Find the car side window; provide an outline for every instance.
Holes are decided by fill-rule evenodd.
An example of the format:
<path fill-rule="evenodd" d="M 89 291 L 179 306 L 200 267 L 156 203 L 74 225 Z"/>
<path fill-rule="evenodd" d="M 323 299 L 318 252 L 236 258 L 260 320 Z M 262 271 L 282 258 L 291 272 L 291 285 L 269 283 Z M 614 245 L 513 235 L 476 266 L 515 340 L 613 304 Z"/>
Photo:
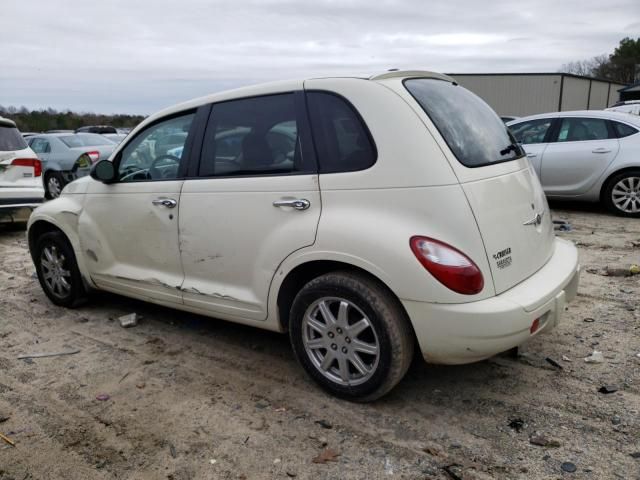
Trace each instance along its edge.
<path fill-rule="evenodd" d="M 611 121 L 613 125 L 615 131 L 618 138 L 623 138 L 634 134 L 638 132 L 638 130 L 628 125 L 619 122 Z"/>
<path fill-rule="evenodd" d="M 538 120 L 533 120 L 515 124 L 508 127 L 516 139 L 519 144 L 532 144 L 543 143 L 547 133 L 552 123 L 552 119 L 536 119 Z"/>
<path fill-rule="evenodd" d="M 609 133 L 605 119 L 589 118 L 574 117 L 572 118 L 562 118 L 557 140 L 559 142 L 601 140 L 609 138 Z"/>
<path fill-rule="evenodd" d="M 119 155 L 118 173 L 120 182 L 153 181 L 177 179 L 178 169 L 184 153 L 187 138 L 195 113 L 190 113 L 185 115 L 176 116 L 152 125 L 138 134 L 124 148 Z"/>
<path fill-rule="evenodd" d="M 374 164 L 377 158 L 377 152 L 367 128 L 353 107 L 341 97 L 330 93 L 313 91 L 307 93 L 307 103 L 311 120 L 311 125 L 321 173 L 331 173 L 355 171 L 369 168 Z"/>
<path fill-rule="evenodd" d="M 30 146 L 33 151 L 37 154 L 48 153 L 52 150 L 51 149 L 49 142 L 47 140 L 39 138 L 34 138 Z"/>
<path fill-rule="evenodd" d="M 199 177 L 219 176 L 270 175 L 298 173 L 309 171 L 302 158 L 301 145 L 294 93 L 287 93 L 227 101 L 213 105 L 205 137 L 199 169 Z"/>

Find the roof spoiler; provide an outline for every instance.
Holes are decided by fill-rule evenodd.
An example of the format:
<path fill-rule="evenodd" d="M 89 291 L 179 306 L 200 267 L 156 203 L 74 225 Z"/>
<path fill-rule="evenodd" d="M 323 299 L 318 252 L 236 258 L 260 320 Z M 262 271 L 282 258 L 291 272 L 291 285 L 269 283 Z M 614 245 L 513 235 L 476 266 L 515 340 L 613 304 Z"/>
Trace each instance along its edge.
<path fill-rule="evenodd" d="M 381 80 L 400 77 L 407 78 L 430 78 L 442 80 L 452 82 L 456 82 L 453 78 L 446 75 L 435 72 L 430 71 L 412 70 L 391 70 L 381 74 L 373 75 L 368 80 Z"/>

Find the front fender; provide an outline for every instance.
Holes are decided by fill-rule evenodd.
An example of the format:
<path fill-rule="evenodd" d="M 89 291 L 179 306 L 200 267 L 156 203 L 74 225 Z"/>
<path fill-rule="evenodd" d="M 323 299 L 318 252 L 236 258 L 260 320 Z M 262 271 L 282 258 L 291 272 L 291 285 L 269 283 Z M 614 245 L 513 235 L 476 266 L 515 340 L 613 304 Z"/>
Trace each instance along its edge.
<path fill-rule="evenodd" d="M 75 255 L 79 270 L 85 283 L 89 287 L 94 287 L 86 265 L 85 258 L 82 251 L 78 233 L 78 221 L 83 209 L 82 205 L 84 196 L 80 195 L 63 195 L 36 208 L 30 216 L 27 226 L 27 238 L 31 239 L 32 228 L 40 222 L 44 222 L 52 225 L 64 233 L 71 245 Z M 33 241 L 28 241 L 30 252 L 33 259 Z"/>

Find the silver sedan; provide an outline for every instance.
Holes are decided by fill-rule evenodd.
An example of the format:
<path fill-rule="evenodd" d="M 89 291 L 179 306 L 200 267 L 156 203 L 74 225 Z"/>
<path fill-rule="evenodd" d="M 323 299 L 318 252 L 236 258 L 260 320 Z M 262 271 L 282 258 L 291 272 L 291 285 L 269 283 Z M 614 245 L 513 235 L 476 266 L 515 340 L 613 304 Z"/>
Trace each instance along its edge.
<path fill-rule="evenodd" d="M 565 111 L 524 117 L 507 123 L 516 140 L 523 146 L 540 180 L 546 195 L 550 198 L 601 202 L 614 214 L 640 218 L 640 117 L 631 114 L 608 111 Z"/>
<path fill-rule="evenodd" d="M 102 135 L 90 133 L 62 133 L 60 134 L 46 134 L 34 135 L 26 139 L 29 145 L 41 161 L 43 166 L 43 179 L 46 198 L 55 198 L 59 196 L 65 185 L 77 178 L 87 175 L 93 164 L 100 160 L 107 159 L 114 150 L 116 143 Z"/>

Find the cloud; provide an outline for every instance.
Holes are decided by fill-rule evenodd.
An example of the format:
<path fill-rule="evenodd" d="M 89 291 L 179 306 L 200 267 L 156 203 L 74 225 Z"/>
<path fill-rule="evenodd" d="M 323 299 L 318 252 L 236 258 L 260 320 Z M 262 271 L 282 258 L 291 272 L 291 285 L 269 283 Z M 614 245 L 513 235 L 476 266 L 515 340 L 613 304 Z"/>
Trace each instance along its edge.
<path fill-rule="evenodd" d="M 612 51 L 624 35 L 630 35 L 639 22 L 628 14 L 637 10 L 636 0 L 614 0 L 605 4 L 592 0 L 559 2 L 550 0 L 535 2 L 501 1 L 480 5 L 475 1 L 363 0 L 252 0 L 245 1 L 173 0 L 112 0 L 104 3 L 77 0 L 38 2 L 37 8 L 23 0 L 3 0 L 0 34 L 0 104 L 111 112 L 149 113 L 176 102 L 228 88 L 277 79 L 385 70 L 389 68 L 420 68 L 448 72 L 515 72 L 556 71 L 562 63 Z"/>

